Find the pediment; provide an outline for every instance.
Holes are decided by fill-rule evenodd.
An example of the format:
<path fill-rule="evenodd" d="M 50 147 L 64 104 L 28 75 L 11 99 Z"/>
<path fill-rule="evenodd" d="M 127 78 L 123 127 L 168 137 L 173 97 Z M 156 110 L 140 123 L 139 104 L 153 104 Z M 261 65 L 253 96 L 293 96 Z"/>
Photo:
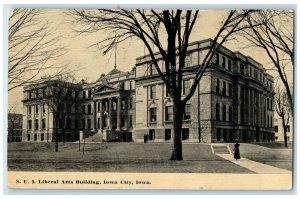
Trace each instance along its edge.
<path fill-rule="evenodd" d="M 118 91 L 118 89 L 112 86 L 108 85 L 103 85 L 99 86 L 95 91 L 94 94 L 102 93 L 111 92 Z"/>

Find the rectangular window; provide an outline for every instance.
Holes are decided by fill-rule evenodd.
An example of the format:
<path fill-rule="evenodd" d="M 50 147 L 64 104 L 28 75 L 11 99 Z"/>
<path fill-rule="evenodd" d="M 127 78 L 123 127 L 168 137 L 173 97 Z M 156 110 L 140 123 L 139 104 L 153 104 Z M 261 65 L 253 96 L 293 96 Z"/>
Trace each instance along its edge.
<path fill-rule="evenodd" d="M 217 77 L 216 82 L 216 93 L 219 94 L 220 88 L 220 81 Z"/>
<path fill-rule="evenodd" d="M 157 72 L 155 65 L 151 63 L 151 64 L 148 65 L 149 69 L 149 75 L 153 75 L 158 73 Z"/>
<path fill-rule="evenodd" d="M 227 82 L 223 81 L 223 91 L 222 92 L 223 96 L 226 96 L 226 83 Z"/>
<path fill-rule="evenodd" d="M 150 122 L 156 122 L 156 108 L 150 108 Z"/>
<path fill-rule="evenodd" d="M 27 134 L 27 141 L 30 141 L 30 134 Z"/>
<path fill-rule="evenodd" d="M 217 128 L 217 141 L 220 141 L 221 137 L 221 129 L 219 128 Z"/>
<path fill-rule="evenodd" d="M 226 143 L 227 139 L 227 129 L 223 129 L 223 139 Z"/>
<path fill-rule="evenodd" d="M 35 129 L 38 129 L 39 128 L 38 119 L 35 119 Z"/>
<path fill-rule="evenodd" d="M 223 121 L 226 121 L 226 105 L 223 105 Z"/>
<path fill-rule="evenodd" d="M 232 71 L 232 61 L 228 59 L 228 70 L 231 71 Z"/>
<path fill-rule="evenodd" d="M 32 127 L 32 120 L 28 120 L 28 129 L 30 129 L 31 131 Z"/>
<path fill-rule="evenodd" d="M 129 99 L 129 108 L 132 109 L 133 107 L 133 98 L 131 96 Z"/>
<path fill-rule="evenodd" d="M 228 85 L 228 96 L 231 97 L 232 97 L 232 84 L 230 82 Z"/>
<path fill-rule="evenodd" d="M 88 90 L 88 98 L 91 98 L 92 96 L 92 91 L 90 90 Z"/>
<path fill-rule="evenodd" d="M 75 98 L 78 98 L 79 96 L 79 91 L 75 91 Z"/>
<path fill-rule="evenodd" d="M 42 104 L 42 112 L 45 113 L 45 104 Z"/>
<path fill-rule="evenodd" d="M 129 81 L 129 90 L 132 90 L 132 81 Z"/>
<path fill-rule="evenodd" d="M 165 84 L 165 97 L 169 97 L 169 91 L 168 93 L 169 90 L 167 86 Z"/>
<path fill-rule="evenodd" d="M 129 115 L 129 127 L 132 127 L 133 125 L 132 115 Z"/>
<path fill-rule="evenodd" d="M 86 91 L 83 91 L 83 98 L 86 98 Z"/>
<path fill-rule="evenodd" d="M 74 105 L 75 113 L 78 113 L 78 105 L 76 104 Z"/>
<path fill-rule="evenodd" d="M 243 124 L 244 124 L 245 120 L 244 115 L 245 107 L 244 109 L 244 104 L 241 104 L 240 107 L 240 123 Z"/>
<path fill-rule="evenodd" d="M 165 109 L 165 121 L 172 121 L 173 119 L 173 107 L 171 106 L 166 106 Z"/>
<path fill-rule="evenodd" d="M 244 74 L 244 65 L 242 64 L 240 64 L 240 72 L 243 76 Z"/>
<path fill-rule="evenodd" d="M 38 114 L 38 105 L 35 105 L 35 113 Z"/>
<path fill-rule="evenodd" d="M 28 109 L 28 114 L 30 115 L 32 113 L 31 110 L 31 106 L 29 104 Z"/>
<path fill-rule="evenodd" d="M 41 141 L 44 141 L 44 133 L 41 133 Z"/>
<path fill-rule="evenodd" d="M 97 103 L 97 109 L 99 113 L 100 111 L 100 102 Z"/>
<path fill-rule="evenodd" d="M 226 68 L 226 60 L 224 56 L 222 56 L 222 67 L 225 68 Z"/>
<path fill-rule="evenodd" d="M 100 129 L 100 118 L 97 118 L 97 128 Z"/>
<path fill-rule="evenodd" d="M 150 99 L 156 99 L 156 86 L 151 86 L 149 87 L 150 89 Z"/>
<path fill-rule="evenodd" d="M 90 131 L 91 127 L 91 119 L 88 119 L 88 128 Z"/>
<path fill-rule="evenodd" d="M 191 118 L 190 106 L 192 106 L 190 104 L 186 104 L 184 114 L 184 118 L 182 119 L 186 120 L 190 120 Z"/>
<path fill-rule="evenodd" d="M 171 138 L 171 129 L 165 129 L 165 140 L 170 140 Z"/>
<path fill-rule="evenodd" d="M 46 120 L 44 119 L 42 119 L 42 129 L 45 129 L 46 127 Z"/>
<path fill-rule="evenodd" d="M 150 129 L 149 132 L 149 140 L 155 140 L 155 130 L 154 129 Z"/>
<path fill-rule="evenodd" d="M 91 114 L 92 112 L 91 108 L 91 104 L 88 104 L 88 114 Z"/>
<path fill-rule="evenodd" d="M 183 89 L 182 87 L 183 91 L 183 95 L 185 95 L 189 93 L 190 85 L 190 80 L 184 80 L 183 83 Z"/>
<path fill-rule="evenodd" d="M 219 65 L 220 65 L 219 60 L 219 54 L 217 52 L 215 56 L 216 56 L 216 64 Z"/>
<path fill-rule="evenodd" d="M 278 126 L 274 126 L 274 131 L 277 132 L 278 132 Z"/>
<path fill-rule="evenodd" d="M 216 120 L 218 120 L 219 122 L 220 118 L 220 106 L 217 102 L 216 107 Z"/>
<path fill-rule="evenodd" d="M 37 134 L 35 132 L 34 137 L 34 141 L 37 141 Z"/>
<path fill-rule="evenodd" d="M 229 122 L 232 122 L 232 108 L 233 107 L 229 106 Z"/>
<path fill-rule="evenodd" d="M 85 105 L 83 105 L 82 108 L 82 114 L 85 114 Z"/>
<path fill-rule="evenodd" d="M 189 129 L 187 128 L 182 128 L 182 140 L 188 140 L 189 138 Z"/>

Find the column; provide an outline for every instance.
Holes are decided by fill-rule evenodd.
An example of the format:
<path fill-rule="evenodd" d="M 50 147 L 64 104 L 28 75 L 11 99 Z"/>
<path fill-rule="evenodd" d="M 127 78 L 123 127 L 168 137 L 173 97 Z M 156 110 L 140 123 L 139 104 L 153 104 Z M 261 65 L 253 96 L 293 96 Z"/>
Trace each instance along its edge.
<path fill-rule="evenodd" d="M 111 131 L 112 127 L 112 98 L 109 98 L 109 108 L 108 106 L 109 112 L 109 118 L 108 129 L 110 129 Z"/>
<path fill-rule="evenodd" d="M 93 131 L 96 131 L 97 127 L 97 116 L 96 118 L 97 114 L 96 113 L 97 109 L 97 105 L 96 101 L 93 101 L 93 108 L 92 106 L 93 110 Z"/>
<path fill-rule="evenodd" d="M 117 99 L 117 130 L 118 130 L 122 129 L 120 128 L 121 118 L 121 99 L 119 96 Z"/>
<path fill-rule="evenodd" d="M 100 112 L 100 125 L 99 126 L 101 131 L 103 128 L 103 114 L 102 110 L 103 112 L 102 104 L 102 100 L 99 100 Z"/>

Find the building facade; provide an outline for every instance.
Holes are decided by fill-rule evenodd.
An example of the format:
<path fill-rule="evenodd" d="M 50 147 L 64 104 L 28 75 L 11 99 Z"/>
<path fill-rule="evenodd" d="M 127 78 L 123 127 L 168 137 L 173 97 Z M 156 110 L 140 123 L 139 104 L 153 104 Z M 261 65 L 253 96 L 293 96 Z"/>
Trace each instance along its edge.
<path fill-rule="evenodd" d="M 20 114 L 12 113 L 8 113 L 8 142 L 21 142 L 22 140 L 22 116 L 24 115 Z"/>
<path fill-rule="evenodd" d="M 274 126 L 275 136 L 275 140 L 280 142 L 284 141 L 284 129 L 282 124 L 282 120 L 275 112 Z M 287 141 L 293 142 L 293 119 L 292 117 L 288 120 L 290 121 L 288 125 L 286 126 L 287 134 Z"/>
<path fill-rule="evenodd" d="M 273 77 L 267 74 L 263 66 L 250 57 L 245 56 L 238 52 L 233 52 L 222 46 L 205 72 L 192 98 L 188 101 L 185 109 L 182 136 L 183 142 L 232 142 L 238 140 L 245 142 L 256 142 L 271 141 L 275 139 L 273 126 L 274 114 L 274 98 Z M 172 101 L 166 92 L 166 88 L 152 64 L 150 56 L 147 55 L 136 59 L 136 64 L 130 72 L 123 72 L 115 68 L 106 75 L 102 74 L 96 82 L 73 85 L 76 89 L 71 89 L 72 95 L 77 99 L 74 105 L 74 118 L 69 117 L 69 124 L 65 134 L 69 134 L 71 142 L 79 139 L 79 131 L 83 130 L 86 139 L 102 141 L 123 141 L 144 142 L 144 134 L 148 134 L 149 142 L 171 142 L 173 137 L 172 120 Z M 197 69 L 202 62 L 213 40 L 209 39 L 189 44 L 185 66 L 187 70 L 184 76 L 182 97 L 188 93 Z M 29 115 L 29 107 L 39 106 L 35 110 L 42 115 L 43 106 L 48 106 L 45 102 L 27 98 L 32 97 L 31 92 L 41 92 L 31 85 L 24 89 L 25 98 L 24 103 L 24 120 L 23 141 L 44 141 L 37 136 L 43 129 L 37 128 L 33 130 L 28 127 Z M 49 109 L 44 118 L 47 124 L 44 129 L 49 135 L 53 133 L 53 115 Z M 162 72 L 165 72 L 164 63 L 160 56 L 155 54 Z M 35 117 L 36 123 L 43 123 L 43 117 Z M 48 140 L 53 141 L 52 135 Z M 76 109 L 79 114 L 75 115 Z"/>

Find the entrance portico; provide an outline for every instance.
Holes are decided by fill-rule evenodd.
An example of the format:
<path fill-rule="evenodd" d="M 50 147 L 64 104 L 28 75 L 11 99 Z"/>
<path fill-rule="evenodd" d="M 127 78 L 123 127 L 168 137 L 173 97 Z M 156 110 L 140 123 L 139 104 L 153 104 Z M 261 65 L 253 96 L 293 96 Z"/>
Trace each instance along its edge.
<path fill-rule="evenodd" d="M 104 136 L 104 140 L 109 141 L 129 141 L 132 139 L 127 135 L 129 135 L 128 131 L 127 120 L 128 110 L 126 102 L 131 93 L 125 90 L 108 85 L 101 85 L 94 93 L 94 104 L 96 108 L 94 110 L 94 127 L 93 127 L 95 131 L 100 130 Z"/>

